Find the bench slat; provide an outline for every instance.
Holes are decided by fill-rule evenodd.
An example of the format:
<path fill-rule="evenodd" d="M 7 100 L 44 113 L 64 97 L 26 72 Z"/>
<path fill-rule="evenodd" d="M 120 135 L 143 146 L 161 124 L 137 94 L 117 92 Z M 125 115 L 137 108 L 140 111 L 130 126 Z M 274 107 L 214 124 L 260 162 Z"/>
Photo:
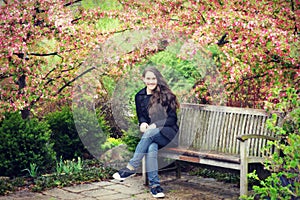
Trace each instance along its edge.
<path fill-rule="evenodd" d="M 181 108 L 189 108 L 201 110 L 213 111 L 234 113 L 244 114 L 251 115 L 251 114 L 254 115 L 268 116 L 268 114 L 265 110 L 259 109 L 242 108 L 238 107 L 219 106 L 213 105 L 201 104 L 183 103 L 185 104 L 181 104 Z"/>
<path fill-rule="evenodd" d="M 233 149 L 233 144 L 234 146 L 235 142 L 232 143 L 232 140 L 233 142 L 236 136 L 237 136 L 240 131 L 241 133 L 240 129 L 243 125 L 240 125 L 241 121 L 240 114 L 238 113 L 233 113 L 234 115 L 234 119 L 233 117 L 234 121 L 233 123 L 234 125 L 232 131 L 231 129 L 232 133 L 230 136 L 230 140 L 228 141 L 229 147 L 229 153 L 235 154 L 237 150 Z"/>
<path fill-rule="evenodd" d="M 163 149 L 162 153 L 167 154 L 165 153 L 178 154 L 187 157 L 204 158 L 206 158 L 216 160 L 225 161 L 235 163 L 240 163 L 240 159 L 238 156 L 234 156 L 226 154 L 221 154 L 218 152 L 212 152 L 214 151 L 206 152 L 202 151 L 200 152 L 198 151 L 188 150 L 180 148 L 166 148 L 164 149 Z"/>

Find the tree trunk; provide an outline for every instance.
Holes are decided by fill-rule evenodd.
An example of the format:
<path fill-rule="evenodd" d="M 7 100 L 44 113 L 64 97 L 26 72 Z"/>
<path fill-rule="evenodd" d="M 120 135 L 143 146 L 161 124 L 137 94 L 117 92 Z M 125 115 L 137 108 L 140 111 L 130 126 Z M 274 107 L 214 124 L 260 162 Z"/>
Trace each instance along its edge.
<path fill-rule="evenodd" d="M 19 87 L 19 94 L 22 94 L 23 92 L 23 90 L 26 86 L 26 74 L 25 76 L 24 74 L 20 76 L 17 83 Z M 21 110 L 21 115 L 23 119 L 25 119 L 29 118 L 30 114 L 30 109 L 29 107 L 25 107 L 25 108 Z"/>

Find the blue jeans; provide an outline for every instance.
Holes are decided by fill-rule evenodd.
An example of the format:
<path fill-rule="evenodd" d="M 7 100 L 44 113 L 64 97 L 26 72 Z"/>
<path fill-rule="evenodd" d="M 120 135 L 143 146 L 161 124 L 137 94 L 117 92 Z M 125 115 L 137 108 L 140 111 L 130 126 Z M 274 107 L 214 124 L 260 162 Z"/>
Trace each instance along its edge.
<path fill-rule="evenodd" d="M 129 165 L 136 169 L 140 166 L 142 158 L 146 155 L 146 166 L 149 183 L 150 187 L 155 187 L 160 185 L 160 181 L 158 175 L 158 161 L 157 159 L 158 149 L 163 147 L 167 145 L 170 141 L 165 137 L 161 134 L 158 128 L 154 128 L 156 129 L 152 129 L 148 130 L 144 133 L 135 150 L 135 152 L 132 158 L 129 162 Z"/>

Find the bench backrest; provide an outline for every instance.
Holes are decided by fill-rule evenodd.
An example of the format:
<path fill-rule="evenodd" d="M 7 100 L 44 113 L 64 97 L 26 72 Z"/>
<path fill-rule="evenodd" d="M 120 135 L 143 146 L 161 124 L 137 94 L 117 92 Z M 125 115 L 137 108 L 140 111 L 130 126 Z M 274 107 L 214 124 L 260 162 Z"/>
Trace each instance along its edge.
<path fill-rule="evenodd" d="M 179 146 L 193 150 L 211 151 L 239 156 L 239 150 L 240 152 L 239 141 L 235 138 L 239 135 L 248 134 L 256 134 L 273 136 L 273 133 L 267 130 L 266 121 L 270 115 L 263 110 L 255 109 L 242 108 L 222 106 L 205 105 L 197 104 L 181 104 L 179 116 L 180 129 L 179 132 Z M 249 156 L 262 157 L 261 149 L 266 145 L 267 140 L 255 139 L 251 139 L 249 142 L 250 147 L 249 152 Z"/>

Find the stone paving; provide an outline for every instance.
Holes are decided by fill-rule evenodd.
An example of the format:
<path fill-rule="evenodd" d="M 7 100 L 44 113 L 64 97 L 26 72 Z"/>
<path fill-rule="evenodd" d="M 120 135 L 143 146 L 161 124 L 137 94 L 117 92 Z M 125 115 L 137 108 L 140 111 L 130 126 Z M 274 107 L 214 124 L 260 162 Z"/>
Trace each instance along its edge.
<path fill-rule="evenodd" d="M 5 196 L 0 196 L 0 200 L 123 200 L 127 199 L 134 200 L 149 200 L 156 199 L 151 196 L 148 190 L 148 187 L 144 186 L 142 182 L 141 176 L 137 175 L 136 176 L 128 179 L 123 182 L 120 182 L 115 180 L 111 180 L 78 185 L 70 187 L 56 188 L 39 193 L 35 193 L 28 191 L 21 191 Z M 181 179 L 177 179 L 173 176 L 167 175 L 161 175 L 161 184 L 165 191 L 166 197 L 163 199 L 172 200 L 184 200 L 188 199 L 195 200 L 234 200 L 238 199 L 239 189 L 235 184 L 231 184 L 219 182 L 213 179 L 203 178 L 184 174 Z"/>

